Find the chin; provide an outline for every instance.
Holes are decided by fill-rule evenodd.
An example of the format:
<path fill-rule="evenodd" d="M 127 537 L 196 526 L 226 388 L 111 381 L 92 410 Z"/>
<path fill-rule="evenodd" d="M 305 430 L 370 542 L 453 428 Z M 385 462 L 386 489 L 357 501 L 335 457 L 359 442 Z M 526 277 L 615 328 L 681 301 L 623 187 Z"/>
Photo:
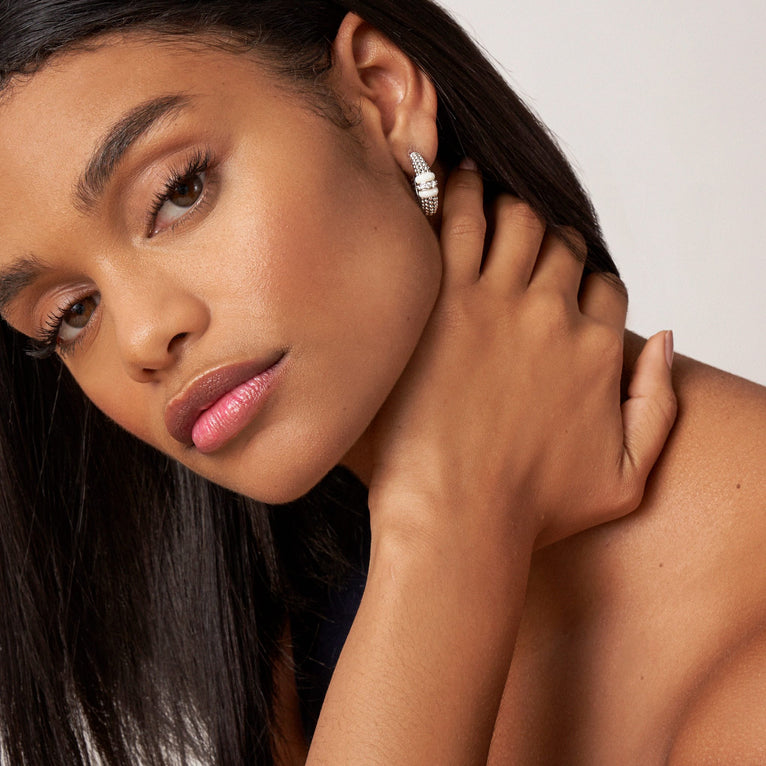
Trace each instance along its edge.
<path fill-rule="evenodd" d="M 349 458 L 351 447 L 357 448 L 360 436 L 355 437 L 350 446 L 338 444 L 314 444 L 312 449 L 300 450 L 300 456 L 296 461 L 294 452 L 291 459 L 286 455 L 276 461 L 259 475 L 253 470 L 240 486 L 230 488 L 253 499 L 272 505 L 280 505 L 290 503 L 304 496 L 320 483 L 335 467 L 342 467 L 350 471 L 367 484 L 363 464 L 357 465 Z"/>
<path fill-rule="evenodd" d="M 299 499 L 312 490 L 315 486 L 319 484 L 329 471 L 314 480 L 299 484 L 294 484 L 288 487 L 276 487 L 271 490 L 259 493 L 258 501 L 275 506 L 291 503 Z"/>
<path fill-rule="evenodd" d="M 302 497 L 315 487 L 341 461 L 332 456 L 302 453 L 297 459 L 294 452 L 292 456 L 284 455 L 275 456 L 267 462 L 250 460 L 245 457 L 240 461 L 239 470 L 234 473 L 204 470 L 201 465 L 188 465 L 191 469 L 203 475 L 211 481 L 252 499 L 271 505 L 280 505 L 290 503 Z"/>
<path fill-rule="evenodd" d="M 203 455 L 194 450 L 181 456 L 188 467 L 211 481 L 254 500 L 272 505 L 280 505 L 290 503 L 304 496 L 323 480 L 336 466 L 343 465 L 364 480 L 366 461 L 362 460 L 367 451 L 369 428 L 397 379 L 396 374 L 380 375 L 365 396 L 337 398 L 323 410 L 321 400 L 297 407 L 285 416 L 284 409 L 277 409 L 250 433 L 215 452 Z M 358 455 L 359 461 L 349 460 L 350 455 Z M 389 381 L 390 385 L 381 385 L 381 379 Z"/>

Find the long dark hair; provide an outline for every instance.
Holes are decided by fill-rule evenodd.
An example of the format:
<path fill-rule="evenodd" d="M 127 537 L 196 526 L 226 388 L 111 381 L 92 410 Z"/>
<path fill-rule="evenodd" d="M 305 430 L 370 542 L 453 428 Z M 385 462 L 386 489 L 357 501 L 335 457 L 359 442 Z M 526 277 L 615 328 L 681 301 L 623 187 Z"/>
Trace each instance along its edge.
<path fill-rule="evenodd" d="M 283 657 L 286 624 L 322 609 L 312 595 L 337 586 L 347 571 L 345 559 L 363 543 L 364 494 L 344 473 L 335 471 L 315 490 L 289 508 L 272 509 L 212 485 L 121 431 L 87 401 L 59 362 L 32 362 L 24 353 L 24 339 L 3 325 L 0 364 L 0 725 L 3 755 L 11 764 L 164 763 L 272 763 L 277 726 L 273 668 Z M 0 0 L 0 90 L 43 67 L 50 57 L 103 33 L 136 29 L 164 35 L 211 35 L 235 50 L 257 49 L 276 70 L 310 92 L 327 94 L 324 77 L 332 65 L 331 44 L 343 16 L 352 10 L 387 35 L 431 77 L 439 95 L 439 158 L 448 167 L 464 156 L 472 157 L 483 171 L 490 194 L 506 189 L 526 200 L 553 227 L 574 226 L 588 244 L 587 270 L 616 273 L 588 199 L 556 144 L 464 33 L 440 8 L 428 0 L 194 0 Z"/>

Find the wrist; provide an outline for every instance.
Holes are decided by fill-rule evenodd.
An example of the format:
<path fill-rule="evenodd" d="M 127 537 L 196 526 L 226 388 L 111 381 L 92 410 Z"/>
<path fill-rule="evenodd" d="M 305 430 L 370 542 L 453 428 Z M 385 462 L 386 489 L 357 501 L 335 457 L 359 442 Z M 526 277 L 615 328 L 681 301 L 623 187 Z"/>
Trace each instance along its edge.
<path fill-rule="evenodd" d="M 373 550 L 384 545 L 388 555 L 404 561 L 407 557 L 430 558 L 447 563 L 453 556 L 462 560 L 468 550 L 487 562 L 503 563 L 511 554 L 524 556 L 534 549 L 540 526 L 540 517 L 519 495 L 511 501 L 507 499 L 511 493 L 493 493 L 489 491 L 466 493 L 453 486 L 431 487 L 424 482 L 419 485 L 408 488 L 400 483 L 394 490 L 384 491 L 379 487 L 371 487 L 368 498 Z"/>
<path fill-rule="evenodd" d="M 475 505 L 438 503 L 434 498 L 426 498 L 421 494 L 417 497 L 390 499 L 371 510 L 371 527 L 372 531 L 369 582 L 379 578 L 401 586 L 426 588 L 429 582 L 445 597 L 449 594 L 456 604 L 461 601 L 470 602 L 478 608 L 494 610 L 508 598 L 518 592 L 520 577 L 525 580 L 537 534 L 521 513 L 521 522 L 511 512 L 484 513 L 487 509 Z M 497 523 L 497 516 L 503 516 L 502 523 Z"/>

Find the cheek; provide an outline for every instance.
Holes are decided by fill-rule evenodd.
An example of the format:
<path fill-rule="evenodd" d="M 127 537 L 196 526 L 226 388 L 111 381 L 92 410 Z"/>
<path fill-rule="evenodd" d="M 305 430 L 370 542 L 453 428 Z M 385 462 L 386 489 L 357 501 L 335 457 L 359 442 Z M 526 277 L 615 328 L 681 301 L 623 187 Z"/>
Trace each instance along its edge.
<path fill-rule="evenodd" d="M 429 229 L 415 236 L 403 237 L 380 231 L 369 237 L 364 248 L 351 251 L 356 256 L 329 276 L 327 271 L 318 270 L 314 279 L 304 282 L 305 307 L 310 308 L 310 317 L 303 329 L 306 340 L 305 352 L 314 373 L 314 385 L 307 388 L 308 404 L 303 411 L 323 419 L 316 429 L 326 435 L 326 448 L 332 460 L 338 462 L 363 434 L 395 386 L 421 337 L 437 296 L 441 273 L 438 247 Z"/>
<path fill-rule="evenodd" d="M 335 158 L 308 169 L 303 183 L 283 190 L 277 185 L 243 185 L 215 226 L 201 230 L 195 247 L 180 253 L 177 272 L 187 291 L 201 297 L 210 309 L 211 325 L 184 361 L 191 369 L 231 357 L 247 358 L 275 348 L 289 348 L 291 368 L 262 416 L 249 432 L 216 455 L 203 456 L 177 447 L 163 429 L 161 400 L 149 386 L 129 383 L 114 359 L 98 359 L 79 379 L 87 381 L 86 394 L 117 423 L 135 435 L 185 462 L 191 469 L 225 486 L 266 502 L 287 502 L 306 492 L 347 454 L 371 423 L 401 375 L 423 331 L 435 301 L 442 273 L 439 246 L 430 225 L 397 179 L 382 183 L 357 171 L 332 176 L 343 161 Z M 189 252 L 215 258 L 216 269 L 205 268 Z M 273 172 L 273 178 L 292 177 L 285 172 Z"/>
<path fill-rule="evenodd" d="M 390 183 L 380 190 L 370 177 L 357 173 L 350 183 L 347 176 L 337 179 L 335 190 L 322 189 L 295 201 L 304 212 L 287 227 L 282 227 L 273 251 L 282 255 L 269 265 L 270 277 L 293 307 L 306 327 L 336 324 L 338 332 L 359 339 L 358 348 L 365 337 L 383 335 L 379 340 L 394 341 L 402 330 L 428 315 L 435 299 L 441 275 L 441 261 L 437 241 L 429 225 L 418 209 L 396 183 Z M 284 220 L 290 211 L 282 210 L 278 216 Z"/>
<path fill-rule="evenodd" d="M 160 442 L 164 432 L 164 424 L 156 386 L 136 383 L 127 374 L 119 354 L 115 351 L 117 344 L 114 334 L 114 328 L 110 321 L 102 320 L 99 327 L 96 346 L 75 357 L 66 364 L 74 378 L 88 399 L 109 418 L 131 434 L 157 448 L 167 450 L 167 445 Z"/>
<path fill-rule="evenodd" d="M 163 445 L 157 437 L 157 422 L 152 420 L 154 415 L 152 405 L 144 395 L 144 390 L 126 382 L 124 377 L 99 375 L 95 380 L 91 378 L 81 386 L 85 394 L 95 406 L 121 427 L 143 441 L 159 449 L 167 450 L 167 445 Z"/>
<path fill-rule="evenodd" d="M 251 326 L 268 326 L 271 341 L 290 349 L 290 369 L 258 431 L 240 451 L 221 460 L 195 462 L 191 467 L 244 494 L 268 502 L 287 502 L 305 493 L 351 450 L 375 417 L 401 375 L 423 331 L 437 296 L 441 273 L 441 259 L 435 236 L 416 215 L 394 226 L 365 225 L 365 216 L 344 219 L 351 226 L 338 232 L 338 220 L 303 221 L 269 242 L 261 251 L 270 264 L 263 277 L 252 289 Z"/>
<path fill-rule="evenodd" d="M 420 336 L 435 301 L 441 274 L 441 262 L 435 238 L 427 224 L 416 217 L 389 215 L 385 223 L 377 223 L 368 210 L 363 207 L 327 231 L 327 217 L 322 227 L 325 237 L 307 233 L 300 238 L 305 242 L 314 242 L 315 246 L 304 251 L 291 276 L 279 275 L 289 281 L 292 305 L 299 308 L 295 315 L 300 325 L 296 330 L 315 343 L 315 347 L 336 360 L 349 386 L 357 380 L 363 385 L 390 389 L 403 368 Z"/>

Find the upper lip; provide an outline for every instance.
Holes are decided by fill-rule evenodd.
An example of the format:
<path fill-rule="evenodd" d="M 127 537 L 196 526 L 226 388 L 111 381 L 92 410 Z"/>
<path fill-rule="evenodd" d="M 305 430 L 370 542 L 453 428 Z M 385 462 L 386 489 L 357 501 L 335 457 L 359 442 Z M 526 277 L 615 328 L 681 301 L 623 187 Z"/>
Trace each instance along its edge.
<path fill-rule="evenodd" d="M 167 430 L 174 439 L 186 445 L 192 444 L 192 431 L 195 423 L 201 413 L 210 407 L 224 395 L 235 388 L 272 367 L 285 355 L 281 350 L 267 358 L 237 363 L 212 369 L 194 378 L 177 394 L 169 401 L 165 409 L 164 419 Z"/>

